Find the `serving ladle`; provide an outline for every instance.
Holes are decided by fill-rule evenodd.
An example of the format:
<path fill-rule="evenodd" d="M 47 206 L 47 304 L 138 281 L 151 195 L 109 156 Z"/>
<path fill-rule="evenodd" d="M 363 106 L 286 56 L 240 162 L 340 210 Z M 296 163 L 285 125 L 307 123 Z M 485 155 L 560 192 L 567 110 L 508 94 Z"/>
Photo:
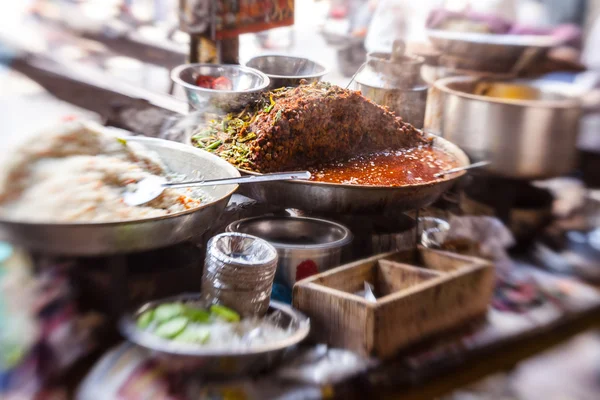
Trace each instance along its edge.
<path fill-rule="evenodd" d="M 160 196 L 166 188 L 174 188 L 195 187 L 221 185 L 255 183 L 271 181 L 292 180 L 305 180 L 311 177 L 310 171 L 297 171 L 295 172 L 273 173 L 258 175 L 254 175 L 231 178 L 227 178 L 207 180 L 203 180 L 180 182 L 168 182 L 165 177 L 153 176 L 140 180 L 135 186 L 133 190 L 126 190 L 123 196 L 124 203 L 130 206 L 139 206 L 147 203 Z"/>

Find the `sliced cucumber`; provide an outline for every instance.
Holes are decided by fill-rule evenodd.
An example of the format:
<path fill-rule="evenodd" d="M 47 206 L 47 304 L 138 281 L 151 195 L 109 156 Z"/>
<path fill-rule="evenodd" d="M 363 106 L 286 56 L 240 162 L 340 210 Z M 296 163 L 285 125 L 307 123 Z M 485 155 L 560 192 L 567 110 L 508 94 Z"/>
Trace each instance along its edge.
<path fill-rule="evenodd" d="M 229 322 L 239 322 L 241 318 L 239 314 L 235 311 L 227 307 L 220 305 L 212 305 L 210 308 L 210 312 L 215 316 Z"/>
<path fill-rule="evenodd" d="M 167 304 L 162 304 L 157 307 L 154 311 L 154 320 L 160 323 L 164 322 L 179 316 L 183 315 L 185 311 L 185 307 L 180 303 L 165 303 Z"/>
<path fill-rule="evenodd" d="M 151 310 L 146 311 L 139 316 L 137 320 L 137 327 L 140 329 L 146 329 L 152 322 L 154 318 L 154 310 L 150 309 Z"/>
<path fill-rule="evenodd" d="M 211 315 L 208 311 L 201 309 L 196 308 L 186 307 L 185 314 L 185 316 L 189 318 L 191 322 L 202 323 L 209 323 L 211 320 Z"/>
<path fill-rule="evenodd" d="M 168 339 L 171 339 L 183 332 L 186 327 L 188 323 L 188 319 L 185 317 L 176 317 L 159 325 L 154 332 L 157 336 Z"/>
<path fill-rule="evenodd" d="M 191 327 L 189 326 L 172 340 L 185 343 L 194 343 L 203 344 L 207 343 L 210 338 L 210 330 L 201 328 Z"/>

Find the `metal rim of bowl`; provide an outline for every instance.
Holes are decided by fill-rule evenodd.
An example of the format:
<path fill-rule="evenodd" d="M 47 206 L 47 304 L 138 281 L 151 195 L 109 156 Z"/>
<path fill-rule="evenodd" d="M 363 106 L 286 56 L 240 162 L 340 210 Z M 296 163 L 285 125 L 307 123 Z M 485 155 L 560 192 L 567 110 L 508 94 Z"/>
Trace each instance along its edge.
<path fill-rule="evenodd" d="M 277 249 L 321 249 L 340 248 L 350 243 L 354 237 L 350 229 L 339 223 L 324 219 L 307 217 L 281 216 L 260 216 L 258 217 L 252 217 L 239 220 L 232 223 L 227 226 L 226 231 L 231 232 L 240 232 L 238 228 L 243 224 L 256 221 L 265 220 L 282 220 L 299 221 L 329 225 L 338 228 L 344 233 L 342 238 L 331 242 L 319 244 L 303 245 L 287 244 L 279 242 L 274 242 L 264 238 L 261 238 L 268 242 Z"/>
<path fill-rule="evenodd" d="M 427 29 L 426 33 L 430 38 L 446 40 L 457 42 L 463 42 L 476 44 L 493 45 L 501 45 L 515 47 L 529 47 L 550 48 L 561 44 L 561 41 L 557 39 L 552 35 L 530 35 L 508 34 L 483 33 L 475 32 L 463 32 L 440 29 Z"/>
<path fill-rule="evenodd" d="M 251 67 L 232 64 L 219 64 L 197 63 L 191 64 L 182 64 L 172 69 L 170 76 L 172 81 L 187 89 L 198 90 L 214 93 L 232 94 L 237 93 L 252 93 L 265 90 L 270 85 L 270 77 L 259 70 Z M 189 83 L 181 79 L 180 75 L 183 70 L 196 67 L 232 67 L 241 71 L 257 75 L 263 81 L 258 87 L 244 90 L 221 90 L 205 88 Z"/>
<path fill-rule="evenodd" d="M 581 108 L 580 102 L 575 96 L 571 97 L 567 95 L 558 93 L 565 99 L 557 100 L 519 100 L 496 98 L 488 96 L 478 95 L 451 88 L 450 85 L 454 83 L 475 83 L 481 80 L 488 81 L 493 81 L 495 80 L 466 76 L 458 76 L 439 79 L 434 84 L 435 88 L 445 93 L 472 100 L 504 105 L 509 105 L 526 107 L 547 108 Z M 527 82 L 524 80 L 518 80 L 510 79 L 506 81 L 516 81 Z M 503 82 L 501 79 L 495 81 Z"/>
<path fill-rule="evenodd" d="M 398 65 L 398 63 L 392 61 L 392 53 L 384 52 L 368 52 L 367 55 L 367 62 L 371 61 L 375 61 Z M 406 61 L 399 64 L 408 66 L 423 65 L 425 64 L 425 58 L 421 56 L 412 54 L 405 54 L 401 57 Z"/>
<path fill-rule="evenodd" d="M 320 78 L 329 73 L 330 72 L 330 68 L 324 64 L 305 57 L 291 56 L 284 55 L 280 54 L 265 54 L 253 57 L 244 64 L 247 68 L 251 68 L 261 72 L 270 78 L 285 79 L 299 79 Z M 262 58 L 266 58 L 267 57 L 282 57 L 291 58 L 299 60 L 306 60 L 314 64 L 323 68 L 322 72 L 314 74 L 298 75 L 282 75 L 268 74 L 261 71 L 254 67 L 248 65 L 251 61 Z"/>
<path fill-rule="evenodd" d="M 280 340 L 263 345 L 246 348 L 224 348 L 214 349 L 204 348 L 200 345 L 176 342 L 158 337 L 152 333 L 137 328 L 135 320 L 132 316 L 164 303 L 183 301 L 202 301 L 201 294 L 185 294 L 148 302 L 133 312 L 126 313 L 119 321 L 119 327 L 121 332 L 126 339 L 135 344 L 150 350 L 176 356 L 193 357 L 222 357 L 258 355 L 275 351 L 284 350 L 301 342 L 307 337 L 310 331 L 310 320 L 301 312 L 283 303 L 271 300 L 269 307 L 287 314 L 292 320 L 296 321 L 298 328 L 294 333 Z"/>

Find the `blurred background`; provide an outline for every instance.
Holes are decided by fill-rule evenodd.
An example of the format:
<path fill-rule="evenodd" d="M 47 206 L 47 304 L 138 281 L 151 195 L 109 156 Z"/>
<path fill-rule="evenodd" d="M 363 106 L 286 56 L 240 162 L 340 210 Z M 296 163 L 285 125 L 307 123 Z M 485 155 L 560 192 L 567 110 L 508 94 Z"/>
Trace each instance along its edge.
<path fill-rule="evenodd" d="M 480 214 L 482 207 L 506 223 L 521 244 L 534 245 L 548 238 L 540 232 L 556 221 L 567 248 L 558 262 L 555 253 L 535 253 L 537 264 L 556 275 L 565 292 L 578 292 L 571 281 L 563 283 L 563 273 L 598 286 L 600 251 L 598 223 L 600 176 L 600 117 L 598 93 L 600 86 L 600 0 L 250 0 L 17 0 L 0 4 L 0 163 L 14 145 L 59 121 L 83 118 L 144 135 L 168 139 L 191 109 L 183 89 L 172 82 L 169 71 L 183 63 L 243 63 L 262 54 L 282 54 L 309 58 L 329 68 L 323 80 L 346 87 L 372 53 L 391 53 L 395 40 L 403 40 L 407 53 L 423 57 L 428 109 L 437 95 L 431 89 L 438 78 L 462 75 L 472 76 L 542 78 L 546 81 L 572 84 L 585 104 L 593 105 L 584 113 L 576 132 L 564 132 L 564 136 L 577 136 L 577 144 L 572 149 L 577 166 L 566 171 L 551 171 L 543 177 L 559 179 L 540 186 L 552 193 L 550 204 L 537 204 L 523 188 L 539 187 L 533 178 L 500 181 L 482 179 L 473 195 L 480 202 L 462 203 L 464 214 Z M 447 399 L 600 399 L 600 338 L 596 328 L 578 336 L 562 346 L 532 358 L 507 373 L 498 374 L 472 388 L 449 395 Z M 507 35 L 544 37 L 553 43 L 522 65 L 498 63 L 496 55 L 478 51 L 461 58 L 451 51 L 445 52 L 431 40 L 430 29 L 458 33 L 501 33 Z M 50 272 L 40 274 L 43 288 L 35 294 L 22 275 L 7 283 L 0 296 L 34 309 L 33 300 L 46 305 L 59 298 L 64 309 L 72 293 L 53 289 L 66 281 L 64 270 L 74 270 L 85 291 L 100 287 L 103 295 L 114 292 L 112 270 L 103 269 L 100 261 L 91 263 L 95 274 L 84 277 L 76 262 L 53 262 Z M 66 331 L 57 333 L 54 364 L 26 366 L 15 375 L 26 383 L 32 370 L 52 373 L 55 364 L 70 367 L 91 351 L 84 334 L 72 338 Z M 545 299 L 547 308 L 515 312 L 518 317 L 495 314 L 499 335 L 539 326 L 566 312 Z M 130 296 L 138 301 L 163 292 L 188 290 L 189 275 L 168 270 L 165 288 L 157 289 L 162 276 L 153 272 L 131 284 Z M 181 261 L 163 253 L 158 257 L 144 255 L 129 260 L 141 275 L 152 258 L 158 269 Z M 75 322 L 83 333 L 104 324 L 94 314 Z M 203 258 L 196 248 L 183 250 L 174 252 L 191 265 Z M 21 359 L 22 354 L 10 355 L 0 348 L 0 361 Z M 435 133 L 436 125 L 425 115 L 424 128 Z M 524 240 L 517 234 L 533 226 L 533 232 Z M 532 130 L 532 144 L 546 145 Z M 92 385 L 92 393 L 104 384 L 104 376 Z M 83 379 L 75 372 L 69 390 Z M 527 205 L 515 203 L 521 191 Z M 25 320 L 15 331 L 29 331 Z M 509 217 L 517 214 L 522 219 L 512 224 Z M 562 166 L 560 157 L 546 163 Z M 561 268 L 565 264 L 576 265 L 566 273 Z M 514 304 L 528 296 L 518 292 Z M 23 337 L 26 348 L 36 340 Z M 3 320 L 0 300 L 0 340 Z M 489 127 L 488 121 L 481 122 L 482 131 Z M 4 380 L 0 373 L 0 399 Z M 410 361 L 419 365 L 420 354 Z M 266 205 L 259 212 L 272 211 Z"/>

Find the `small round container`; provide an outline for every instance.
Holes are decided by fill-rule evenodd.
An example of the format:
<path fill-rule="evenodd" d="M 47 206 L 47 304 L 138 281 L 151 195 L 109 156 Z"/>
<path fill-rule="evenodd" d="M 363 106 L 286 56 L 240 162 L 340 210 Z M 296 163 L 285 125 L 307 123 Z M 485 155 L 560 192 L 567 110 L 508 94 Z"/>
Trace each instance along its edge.
<path fill-rule="evenodd" d="M 211 238 L 208 244 L 202 280 L 202 294 L 207 302 L 222 304 L 234 309 L 244 316 L 255 315 L 262 315 L 268 310 L 273 282 L 277 266 L 278 257 L 276 249 L 264 240 L 254 236 L 238 233 L 224 233 Z"/>
<path fill-rule="evenodd" d="M 299 85 L 301 80 L 306 80 L 308 83 L 320 81 L 324 75 L 328 73 L 328 69 L 323 65 L 306 58 L 281 55 L 261 55 L 251 59 L 245 64 L 248 67 L 256 69 L 267 75 L 270 80 L 269 90 L 284 87 L 295 87 Z"/>
<path fill-rule="evenodd" d="M 203 111 L 222 111 L 227 112 L 241 109 L 259 97 L 260 93 L 268 88 L 270 81 L 266 75 L 255 69 L 237 65 L 201 64 L 184 64 L 174 68 L 171 72 L 171 79 L 177 84 L 184 88 L 190 105 L 196 109 Z M 196 83 L 197 76 L 226 77 L 232 82 L 232 90 L 217 90 L 200 87 Z"/>
<path fill-rule="evenodd" d="M 253 235 L 263 238 L 275 247 L 279 256 L 279 261 L 277 271 L 277 280 L 286 284 L 291 287 L 299 280 L 340 265 L 342 248 L 350 243 L 353 237 L 349 229 L 339 224 L 326 220 L 313 218 L 264 216 L 266 217 L 249 218 L 234 222 L 227 227 L 227 232 L 239 232 Z"/>

